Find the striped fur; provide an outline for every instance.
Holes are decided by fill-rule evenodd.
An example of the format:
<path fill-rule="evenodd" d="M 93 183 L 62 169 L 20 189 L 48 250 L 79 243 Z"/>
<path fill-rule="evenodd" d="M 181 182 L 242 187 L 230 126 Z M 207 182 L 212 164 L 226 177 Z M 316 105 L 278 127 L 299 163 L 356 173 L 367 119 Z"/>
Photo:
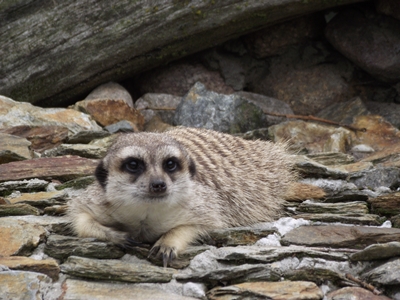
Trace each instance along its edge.
<path fill-rule="evenodd" d="M 93 237 L 122 244 L 132 241 L 148 243 L 155 243 L 152 252 L 160 252 L 163 256 L 165 265 L 199 236 L 205 234 L 212 229 L 235 226 L 244 226 L 258 222 L 275 220 L 281 215 L 283 200 L 289 197 L 298 197 L 297 190 L 304 192 L 309 189 L 299 188 L 293 168 L 293 157 L 287 153 L 285 145 L 262 141 L 250 141 L 229 135 L 209 130 L 178 127 L 164 133 L 137 133 L 121 135 L 111 147 L 95 173 L 99 182 L 90 186 L 84 195 L 69 202 L 69 216 L 74 230 L 80 237 Z M 165 190 L 157 193 L 151 188 L 154 182 L 162 182 Z M 177 166 L 171 171 L 166 167 L 167 162 Z M 139 161 L 140 168 L 136 171 L 131 169 L 137 167 Z"/>

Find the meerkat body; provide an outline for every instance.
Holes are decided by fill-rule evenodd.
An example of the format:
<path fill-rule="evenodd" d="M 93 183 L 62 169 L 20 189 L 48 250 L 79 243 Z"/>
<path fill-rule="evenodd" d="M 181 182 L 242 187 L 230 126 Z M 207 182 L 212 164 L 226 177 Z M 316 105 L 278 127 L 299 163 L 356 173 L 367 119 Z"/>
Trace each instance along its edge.
<path fill-rule="evenodd" d="M 248 225 L 259 222 L 275 220 L 281 214 L 283 200 L 294 196 L 302 198 L 298 191 L 302 192 L 304 197 L 312 195 L 323 196 L 323 191 L 300 187 L 295 181 L 297 176 L 293 170 L 293 157 L 287 153 L 284 145 L 261 141 L 250 141 L 214 131 L 191 128 L 177 128 L 164 133 L 136 133 L 121 135 L 110 148 L 107 154 L 96 169 L 97 182 L 90 186 L 84 195 L 70 202 L 69 213 L 74 231 L 81 237 L 93 237 L 123 245 L 132 241 L 148 243 L 156 243 L 151 251 L 162 253 L 165 265 L 199 236 L 217 228 Z"/>

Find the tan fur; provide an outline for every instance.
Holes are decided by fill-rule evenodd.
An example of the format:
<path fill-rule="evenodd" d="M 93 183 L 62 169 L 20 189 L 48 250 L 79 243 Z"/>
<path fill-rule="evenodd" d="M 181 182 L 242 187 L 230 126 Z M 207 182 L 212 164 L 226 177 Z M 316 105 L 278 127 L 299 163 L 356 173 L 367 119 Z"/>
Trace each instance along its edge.
<path fill-rule="evenodd" d="M 160 252 L 163 256 L 165 265 L 199 236 L 217 228 L 248 225 L 259 222 L 276 220 L 282 212 L 282 204 L 285 199 L 296 198 L 322 197 L 323 193 L 320 189 L 296 183 L 296 175 L 293 169 L 293 157 L 287 153 L 284 145 L 261 141 L 248 141 L 237 137 L 208 130 L 189 128 L 177 128 L 164 133 L 135 133 L 120 136 L 109 150 L 97 171 L 98 182 L 89 187 L 84 195 L 70 202 L 69 213 L 74 230 L 80 237 L 93 237 L 125 245 L 128 238 L 138 242 L 155 243 L 152 252 Z M 143 161 L 143 170 L 139 175 L 128 170 L 126 161 L 134 158 Z M 166 162 L 171 160 L 176 161 L 179 168 L 170 173 L 166 168 Z M 154 183 L 163 182 L 166 187 L 165 192 L 154 192 Z"/>

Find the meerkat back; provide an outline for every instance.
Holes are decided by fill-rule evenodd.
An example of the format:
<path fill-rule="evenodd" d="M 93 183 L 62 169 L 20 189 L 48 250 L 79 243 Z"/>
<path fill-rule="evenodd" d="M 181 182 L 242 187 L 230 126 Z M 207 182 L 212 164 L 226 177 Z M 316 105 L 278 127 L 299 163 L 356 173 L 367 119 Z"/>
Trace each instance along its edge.
<path fill-rule="evenodd" d="M 286 150 L 285 145 L 264 141 L 251 141 L 230 135 L 205 129 L 185 128 L 177 128 L 166 132 L 184 146 L 196 165 L 196 175 L 195 179 L 217 191 L 219 197 L 218 201 L 223 201 L 224 213 L 229 226 L 247 225 L 258 222 L 275 220 L 282 213 L 282 204 L 289 189 L 296 179 L 296 175 L 293 170 L 293 158 Z"/>

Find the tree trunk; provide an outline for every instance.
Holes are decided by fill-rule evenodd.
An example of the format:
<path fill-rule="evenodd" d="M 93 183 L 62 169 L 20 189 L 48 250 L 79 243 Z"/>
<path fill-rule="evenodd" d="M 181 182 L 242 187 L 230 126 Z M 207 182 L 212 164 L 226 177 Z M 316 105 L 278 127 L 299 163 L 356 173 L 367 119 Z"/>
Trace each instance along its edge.
<path fill-rule="evenodd" d="M 358 2 L 363 0 L 328 1 L 324 0 L 250 0 L 246 1 L 236 0 L 189 0 L 185 1 L 167 0 L 110 1 L 100 0 L 21 0 L 17 1 L 1 1 L 0 7 L 0 94 L 17 100 L 46 105 L 57 106 L 65 104 L 69 100 L 81 96 L 100 84 L 111 80 L 118 81 L 164 63 L 210 47 L 247 33 L 297 16 L 340 5 Z"/>

